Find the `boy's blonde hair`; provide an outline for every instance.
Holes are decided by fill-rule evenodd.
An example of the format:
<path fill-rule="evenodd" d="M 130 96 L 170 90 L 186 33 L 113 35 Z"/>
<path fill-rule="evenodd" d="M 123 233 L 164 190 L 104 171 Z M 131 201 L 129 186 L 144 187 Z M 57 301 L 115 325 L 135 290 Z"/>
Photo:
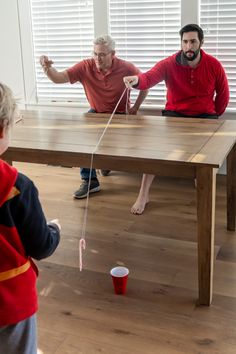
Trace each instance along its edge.
<path fill-rule="evenodd" d="M 4 128 L 2 127 L 7 126 L 13 125 L 15 113 L 17 105 L 12 92 L 10 88 L 6 85 L 0 82 L 0 128 Z"/>

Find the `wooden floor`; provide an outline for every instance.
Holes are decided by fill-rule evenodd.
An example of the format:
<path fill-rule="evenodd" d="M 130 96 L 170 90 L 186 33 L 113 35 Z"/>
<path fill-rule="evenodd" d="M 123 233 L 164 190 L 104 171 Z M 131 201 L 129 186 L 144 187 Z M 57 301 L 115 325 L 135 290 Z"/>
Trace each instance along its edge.
<path fill-rule="evenodd" d="M 136 197 L 141 177 L 136 175 L 114 172 L 108 177 L 100 177 L 102 191 L 90 197 L 86 235 L 87 247 L 84 256 L 84 270 L 79 272 L 79 243 L 84 212 L 85 200 L 73 200 L 72 193 L 80 184 L 79 170 L 66 168 L 16 163 L 18 169 L 32 178 L 40 192 L 40 197 L 48 219 L 59 217 L 62 227 L 61 242 L 54 255 L 47 259 L 38 263 L 40 274 L 38 285 L 40 308 L 38 313 L 39 347 L 41 354 L 92 354 L 96 353 L 117 354 L 236 354 L 236 232 L 226 232 L 225 183 L 225 176 L 218 176 L 217 183 L 215 259 L 213 303 L 211 307 L 198 307 L 196 303 L 197 295 L 196 212 L 195 190 L 193 180 L 161 179 L 155 181 L 151 190 L 151 200 L 144 214 L 140 216 L 132 215 L 129 210 Z M 122 296 L 113 294 L 112 282 L 108 271 L 115 265 L 126 265 L 130 271 L 127 296 Z"/>

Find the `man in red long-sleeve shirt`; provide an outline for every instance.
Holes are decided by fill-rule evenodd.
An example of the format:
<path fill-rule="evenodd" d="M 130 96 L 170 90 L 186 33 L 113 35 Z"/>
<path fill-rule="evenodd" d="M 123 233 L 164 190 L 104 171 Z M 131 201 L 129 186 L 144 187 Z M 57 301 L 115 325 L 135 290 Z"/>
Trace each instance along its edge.
<path fill-rule="evenodd" d="M 204 35 L 202 30 L 197 24 L 190 24 L 185 26 L 180 30 L 181 42 L 181 51 L 161 61 L 148 71 L 137 76 L 130 76 L 124 77 L 124 81 L 127 87 L 134 87 L 141 90 L 145 90 L 164 80 L 167 88 L 167 99 L 165 108 L 162 112 L 163 116 L 184 117 L 211 118 L 217 118 L 224 113 L 229 101 L 229 91 L 227 78 L 224 70 L 220 62 L 212 56 L 204 52 L 201 48 L 204 41 Z M 131 212 L 135 214 L 141 214 L 149 200 L 149 190 L 152 182 L 155 176 L 144 174 L 138 197 L 135 203 L 131 208 Z"/>

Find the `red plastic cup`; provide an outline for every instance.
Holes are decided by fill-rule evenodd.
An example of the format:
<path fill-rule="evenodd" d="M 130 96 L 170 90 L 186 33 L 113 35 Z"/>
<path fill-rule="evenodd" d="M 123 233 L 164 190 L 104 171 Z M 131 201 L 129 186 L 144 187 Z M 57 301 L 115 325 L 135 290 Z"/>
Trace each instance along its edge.
<path fill-rule="evenodd" d="M 126 289 L 129 271 L 128 268 L 120 266 L 112 269 L 111 269 L 110 273 L 112 277 L 113 281 L 114 288 L 115 294 L 124 294 L 126 293 Z"/>

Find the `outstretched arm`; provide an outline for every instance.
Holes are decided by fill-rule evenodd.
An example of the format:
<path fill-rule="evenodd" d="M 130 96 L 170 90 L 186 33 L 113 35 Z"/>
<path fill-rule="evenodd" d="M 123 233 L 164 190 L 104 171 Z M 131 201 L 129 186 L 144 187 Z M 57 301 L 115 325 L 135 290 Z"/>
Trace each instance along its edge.
<path fill-rule="evenodd" d="M 48 58 L 47 56 L 43 55 L 42 54 L 39 61 L 45 73 L 50 80 L 55 83 L 65 83 L 69 82 L 69 77 L 67 71 L 58 72 L 55 68 L 52 67 L 53 61 Z"/>

